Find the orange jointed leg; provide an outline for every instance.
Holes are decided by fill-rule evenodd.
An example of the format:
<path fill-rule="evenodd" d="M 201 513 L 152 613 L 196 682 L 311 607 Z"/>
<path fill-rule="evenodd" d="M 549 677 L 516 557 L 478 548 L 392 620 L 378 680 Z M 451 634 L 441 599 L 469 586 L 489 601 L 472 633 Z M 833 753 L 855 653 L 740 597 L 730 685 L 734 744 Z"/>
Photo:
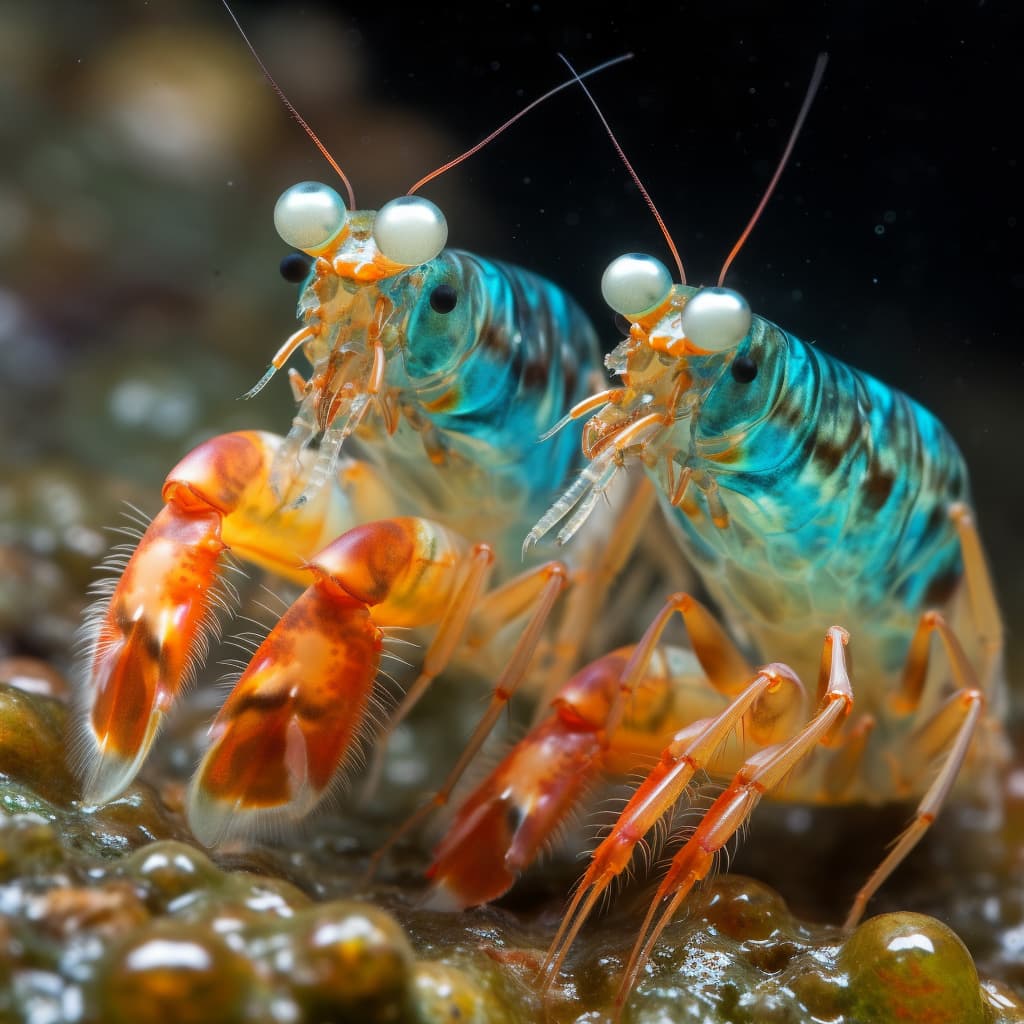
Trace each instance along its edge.
<path fill-rule="evenodd" d="M 920 802 L 911 823 L 898 839 L 887 855 L 858 892 L 844 923 L 844 928 L 853 929 L 859 922 L 869 900 L 918 842 L 934 821 L 953 785 L 962 766 L 985 707 L 985 698 L 978 689 L 959 690 L 912 739 L 909 750 L 910 758 L 923 772 L 933 759 L 937 748 L 945 748 L 947 752 L 940 771 Z"/>
<path fill-rule="evenodd" d="M 570 573 L 570 588 L 549 661 L 544 666 L 544 686 L 533 723 L 537 724 L 546 715 L 546 708 L 556 696 L 558 689 L 574 670 L 584 638 L 588 636 L 612 584 L 635 550 L 641 533 L 655 505 L 657 494 L 648 477 L 642 476 L 631 490 L 629 500 L 617 514 L 614 527 L 606 542 L 594 545 L 587 564 L 573 567 Z"/>
<path fill-rule="evenodd" d="M 440 619 L 465 569 L 466 545 L 458 536 L 432 521 L 410 517 L 379 521 L 353 528 L 328 546 L 307 565 L 315 581 L 289 609 L 260 646 L 211 728 L 211 745 L 194 778 L 189 793 L 189 820 L 198 838 L 211 846 L 233 832 L 296 820 L 315 806 L 345 763 L 366 720 L 380 658 L 384 625 L 425 625 Z"/>
<path fill-rule="evenodd" d="M 688 594 L 679 592 L 670 596 L 635 647 L 623 674 L 619 694 L 609 713 L 605 727 L 610 734 L 614 732 L 626 711 L 626 703 L 646 669 L 648 662 L 673 614 L 678 612 L 684 621 L 693 651 L 710 684 L 725 695 L 732 696 L 739 692 L 752 675 L 750 666 L 712 614 L 699 602 Z"/>
<path fill-rule="evenodd" d="M 683 723 L 713 717 L 722 711 L 726 699 L 708 684 L 691 652 L 660 648 L 645 653 L 643 675 L 635 676 L 628 712 L 613 737 L 607 729 L 610 714 L 619 701 L 625 675 L 634 659 L 635 646 L 610 653 L 579 670 L 563 687 L 543 721 L 535 726 L 461 805 L 436 852 L 428 874 L 434 881 L 433 904 L 449 908 L 474 905 L 495 899 L 508 890 L 519 875 L 552 840 L 589 787 L 605 773 L 632 770 L 640 757 L 655 756 L 663 742 L 656 737 L 671 733 Z"/>
<path fill-rule="evenodd" d="M 991 576 L 979 534 L 971 510 L 963 503 L 955 503 L 949 512 L 957 528 L 964 565 L 964 579 L 970 603 L 974 630 L 980 641 L 982 652 L 982 663 L 976 675 L 982 690 L 991 700 L 996 679 L 1001 669 L 1004 644 L 1004 629 Z"/>
<path fill-rule="evenodd" d="M 637 646 L 609 655 L 582 669 L 563 688 L 552 704 L 554 713 L 537 725 L 459 809 L 455 822 L 437 851 L 429 875 L 434 879 L 436 902 L 461 907 L 494 899 L 504 893 L 554 831 L 587 786 L 603 771 L 621 725 L 628 737 L 631 701 L 648 685 L 671 685 L 664 659 L 654 659 L 659 639 L 672 615 L 678 611 L 684 619 L 702 667 L 710 666 L 713 678 L 702 681 L 705 693 L 736 694 L 752 676 L 749 667 L 707 610 L 687 594 L 673 594 Z M 476 864 L 487 861 L 491 869 L 482 877 Z M 485 845 L 492 852 L 482 855 L 480 847 Z"/>
<path fill-rule="evenodd" d="M 488 597 L 495 598 L 495 607 L 490 608 L 485 600 L 481 618 L 492 621 L 491 633 L 502 625 L 510 614 L 517 618 L 526 599 L 533 605 L 533 613 L 495 685 L 488 708 L 441 787 L 430 800 L 396 829 L 371 859 L 368 872 L 372 875 L 380 861 L 398 840 L 417 826 L 436 810 L 446 805 L 455 786 L 481 747 L 524 676 L 554 604 L 566 584 L 566 569 L 560 562 L 552 562 L 517 577 Z"/>
<path fill-rule="evenodd" d="M 371 799 L 379 783 L 388 746 L 394 732 L 419 702 L 437 676 L 448 663 L 464 635 L 468 619 L 486 586 L 494 560 L 493 548 L 486 544 L 478 544 L 471 553 L 463 582 L 442 617 L 434 637 L 424 656 L 418 676 L 409 688 L 377 738 L 363 793 L 364 799 Z"/>
<path fill-rule="evenodd" d="M 80 755 L 84 800 L 98 804 L 112 799 L 134 779 L 166 713 L 190 675 L 214 626 L 213 607 L 224 600 L 217 590 L 220 554 L 227 549 L 295 580 L 309 581 L 300 563 L 351 520 L 357 499 L 372 507 L 375 489 L 368 479 L 363 489 L 347 484 L 326 489 L 319 499 L 299 512 L 285 510 L 268 498 L 267 480 L 281 440 L 267 433 L 245 432 L 217 436 L 194 450 L 170 472 L 162 490 L 165 506 L 146 530 L 107 601 L 88 618 L 92 633 L 85 691 L 89 705 L 83 730 Z"/>
<path fill-rule="evenodd" d="M 762 795 L 782 782 L 819 743 L 829 744 L 833 741 L 852 707 L 853 695 L 845 661 L 844 648 L 848 638 L 844 630 L 833 626 L 825 637 L 831 668 L 824 700 L 815 715 L 792 739 L 763 749 L 748 760 L 708 810 L 694 834 L 675 856 L 645 918 L 625 972 L 615 1003 L 617 1017 L 660 936 L 696 882 L 707 876 L 717 853 L 748 818 Z"/>
<path fill-rule="evenodd" d="M 626 869 L 638 844 L 676 804 L 697 772 L 708 768 L 719 750 L 743 719 L 745 738 L 759 746 L 777 742 L 790 734 L 797 717 L 805 713 L 805 693 L 798 679 L 783 665 L 771 665 L 761 670 L 718 716 L 693 723 L 678 732 L 662 753 L 659 762 L 633 795 L 608 836 L 599 844 L 556 933 L 541 970 L 544 989 L 552 983 L 579 931 L 609 885 Z"/>
<path fill-rule="evenodd" d="M 859 922 L 871 897 L 914 847 L 933 822 L 949 793 L 967 756 L 975 731 L 983 720 L 987 702 L 986 693 L 979 685 L 973 668 L 956 635 L 939 612 L 927 612 L 922 615 L 909 647 L 902 689 L 894 702 L 895 710 L 904 715 L 921 717 L 930 660 L 929 653 L 931 638 L 937 634 L 948 659 L 957 691 L 926 716 L 901 750 L 900 766 L 904 779 L 915 778 L 926 772 L 939 756 L 944 756 L 941 768 L 919 804 L 911 823 L 856 895 L 844 925 L 851 929 Z"/>

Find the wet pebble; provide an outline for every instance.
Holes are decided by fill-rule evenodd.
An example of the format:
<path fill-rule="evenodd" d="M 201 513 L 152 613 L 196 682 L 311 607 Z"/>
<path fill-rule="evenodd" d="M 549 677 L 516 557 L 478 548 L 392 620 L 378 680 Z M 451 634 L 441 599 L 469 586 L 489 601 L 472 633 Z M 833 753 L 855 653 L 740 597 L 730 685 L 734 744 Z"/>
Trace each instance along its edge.
<path fill-rule="evenodd" d="M 401 1021 L 408 1001 L 409 976 L 413 960 L 412 949 L 403 931 L 390 915 L 368 904 L 336 901 L 316 907 L 297 918 L 291 930 L 293 946 L 292 988 L 307 1020 L 314 1022 L 349 1020 L 367 1022 Z"/>
<path fill-rule="evenodd" d="M 987 1018 L 983 1006 L 976 969 L 969 953 L 959 938 L 941 922 L 921 914 L 893 913 L 872 918 L 860 926 L 842 947 L 838 960 L 849 976 L 851 996 L 851 1019 L 870 1021 L 878 1024 L 920 1022 L 924 1024 L 985 1024 Z"/>
<path fill-rule="evenodd" d="M 220 884 L 223 875 L 202 851 L 179 841 L 164 841 L 142 847 L 125 860 L 122 870 L 127 877 L 136 881 L 144 893 L 147 904 L 156 913 L 179 912 L 187 903 Z"/>
<path fill-rule="evenodd" d="M 439 961 L 422 961 L 417 963 L 413 972 L 411 1001 L 413 1018 L 417 1024 L 501 1024 L 508 1019 L 504 1010 L 492 996 L 472 977 L 464 971 Z"/>
<path fill-rule="evenodd" d="M 57 701 L 38 698 L 12 686 L 0 685 L 0 773 L 31 787 L 35 793 L 47 800 L 58 803 L 77 788 L 66 763 L 67 752 L 64 740 L 65 708 Z"/>
<path fill-rule="evenodd" d="M 137 1024 L 142 1021 L 158 1024 L 233 1024 L 248 1020 L 253 972 L 250 964 L 205 927 L 172 921 L 161 921 L 139 933 L 114 951 L 98 975 L 94 992 L 101 1019 L 108 1024 Z"/>

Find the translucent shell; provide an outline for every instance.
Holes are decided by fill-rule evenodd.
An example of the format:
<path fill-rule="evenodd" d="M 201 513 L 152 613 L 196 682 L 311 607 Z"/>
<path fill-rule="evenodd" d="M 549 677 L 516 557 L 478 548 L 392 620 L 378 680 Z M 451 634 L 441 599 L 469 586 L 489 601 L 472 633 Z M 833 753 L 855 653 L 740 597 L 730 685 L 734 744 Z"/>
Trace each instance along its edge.
<path fill-rule="evenodd" d="M 447 222 L 441 210 L 429 200 L 416 196 L 403 196 L 387 203 L 378 210 L 374 223 L 373 235 L 380 252 L 393 262 L 407 266 L 416 266 L 434 259 L 444 249 L 448 234 Z"/>
<path fill-rule="evenodd" d="M 327 246 L 344 228 L 348 212 L 344 201 L 334 189 L 322 183 L 307 181 L 295 185 L 286 190 L 277 201 L 274 212 L 275 227 L 282 239 L 290 246 L 314 254 Z"/>
<path fill-rule="evenodd" d="M 681 325 L 686 338 L 699 348 L 708 351 L 723 351 L 734 347 L 740 343 L 750 331 L 752 320 L 750 307 L 742 295 L 728 288 L 708 287 L 699 291 L 686 303 L 681 316 Z"/>
<path fill-rule="evenodd" d="M 626 316 L 639 316 L 659 305 L 669 294 L 673 283 L 671 275 L 666 267 L 659 260 L 643 254 L 631 253 L 615 259 L 604 272 L 601 283 L 602 294 L 608 305 L 617 312 Z"/>

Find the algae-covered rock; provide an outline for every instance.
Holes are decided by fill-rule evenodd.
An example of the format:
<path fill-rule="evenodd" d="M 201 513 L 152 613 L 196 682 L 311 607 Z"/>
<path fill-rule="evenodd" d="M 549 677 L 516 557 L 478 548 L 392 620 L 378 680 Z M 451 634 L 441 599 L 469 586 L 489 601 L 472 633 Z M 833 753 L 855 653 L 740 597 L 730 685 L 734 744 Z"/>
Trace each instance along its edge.
<path fill-rule="evenodd" d="M 414 955 L 405 934 L 391 916 L 371 906 L 339 901 L 320 905 L 300 914 L 289 929 L 291 941 L 291 985 L 306 1020 L 325 1023 L 339 1018 L 383 1023 L 402 1019 L 408 1006 L 408 988 Z"/>
<path fill-rule="evenodd" d="M 918 1022 L 932 1024 L 983 1024 L 986 1018 L 975 966 L 966 948 L 957 936 L 939 921 L 919 914 L 883 914 L 862 924 L 843 945 L 838 957 L 838 965 L 846 971 L 851 995 L 849 1012 L 853 1018 L 880 1022 Z"/>
<path fill-rule="evenodd" d="M 209 1021 L 237 1024 L 254 1019 L 253 990 L 253 968 L 248 960 L 207 927 L 170 920 L 156 922 L 132 935 L 127 941 L 110 952 L 106 962 L 101 966 L 92 987 L 95 1019 L 114 1024 L 134 1024 L 143 1020 L 159 1024 L 202 1024 Z"/>
<path fill-rule="evenodd" d="M 529 897 L 513 892 L 503 905 L 450 914 L 423 908 L 425 852 L 413 850 L 378 884 L 364 881 L 367 857 L 390 825 L 384 820 L 374 833 L 353 804 L 323 815 L 279 846 L 208 853 L 193 840 L 180 816 L 180 776 L 195 759 L 196 724 L 185 714 L 163 742 L 184 755 L 159 761 L 158 790 L 141 780 L 105 808 L 84 807 L 66 760 L 70 730 L 67 687 L 30 662 L 0 665 L 0 993 L 0 1023 L 58 1019 L 69 1005 L 86 1024 L 135 1021 L 214 1022 L 407 1022 L 411 1024 L 515 1024 L 545 1019 L 555 1024 L 596 1020 L 608 1014 L 650 893 L 634 887 L 622 893 L 606 916 L 589 921 L 550 990 L 542 994 L 536 977 L 561 912 L 570 874 L 538 870 Z M 692 895 L 659 942 L 622 1014 L 628 1022 L 834 1022 L 838 1024 L 919 1020 L 990 1024 L 1024 1021 L 1024 1004 L 1000 978 L 980 981 L 972 958 L 958 938 L 936 919 L 920 914 L 882 914 L 851 933 L 795 919 L 774 889 L 749 878 L 725 873 Z"/>

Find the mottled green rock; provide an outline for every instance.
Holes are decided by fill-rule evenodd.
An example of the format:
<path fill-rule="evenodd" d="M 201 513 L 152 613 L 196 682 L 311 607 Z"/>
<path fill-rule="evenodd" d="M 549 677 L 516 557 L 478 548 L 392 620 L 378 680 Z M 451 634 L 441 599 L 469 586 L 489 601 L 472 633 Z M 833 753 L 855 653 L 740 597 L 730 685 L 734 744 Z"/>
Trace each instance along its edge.
<path fill-rule="evenodd" d="M 110 954 L 109 961 L 100 971 L 95 984 L 96 1019 L 108 1024 L 138 1024 L 143 1021 L 153 1024 L 235 1024 L 251 1019 L 253 968 L 244 956 L 238 954 L 207 928 L 170 921 L 161 921 L 143 930 Z"/>
<path fill-rule="evenodd" d="M 49 801 L 57 802 L 68 797 L 77 787 L 67 764 L 67 746 L 65 742 L 66 715 L 64 706 L 57 701 L 35 697 L 12 686 L 0 686 L 0 773 L 31 787 L 37 794 Z"/>
<path fill-rule="evenodd" d="M 418 1024 L 504 1024 L 508 1019 L 506 1012 L 494 996 L 465 971 L 439 961 L 419 961 L 413 970 L 411 1000 L 413 1020 Z"/>
<path fill-rule="evenodd" d="M 390 916 L 367 904 L 336 900 L 299 914 L 290 930 L 293 947 L 291 986 L 307 1020 L 314 1022 L 342 1020 L 381 1022 L 399 1021 L 407 1015 L 409 983 L 413 952 L 404 932 Z"/>
<path fill-rule="evenodd" d="M 919 914 L 893 913 L 872 918 L 860 926 L 842 947 L 838 960 L 847 973 L 850 986 L 849 1014 L 853 1020 L 871 1021 L 879 1024 L 920 1022 L 924 1024 L 984 1024 L 987 1020 L 980 993 L 977 972 L 969 953 L 957 936 L 939 921 Z"/>

